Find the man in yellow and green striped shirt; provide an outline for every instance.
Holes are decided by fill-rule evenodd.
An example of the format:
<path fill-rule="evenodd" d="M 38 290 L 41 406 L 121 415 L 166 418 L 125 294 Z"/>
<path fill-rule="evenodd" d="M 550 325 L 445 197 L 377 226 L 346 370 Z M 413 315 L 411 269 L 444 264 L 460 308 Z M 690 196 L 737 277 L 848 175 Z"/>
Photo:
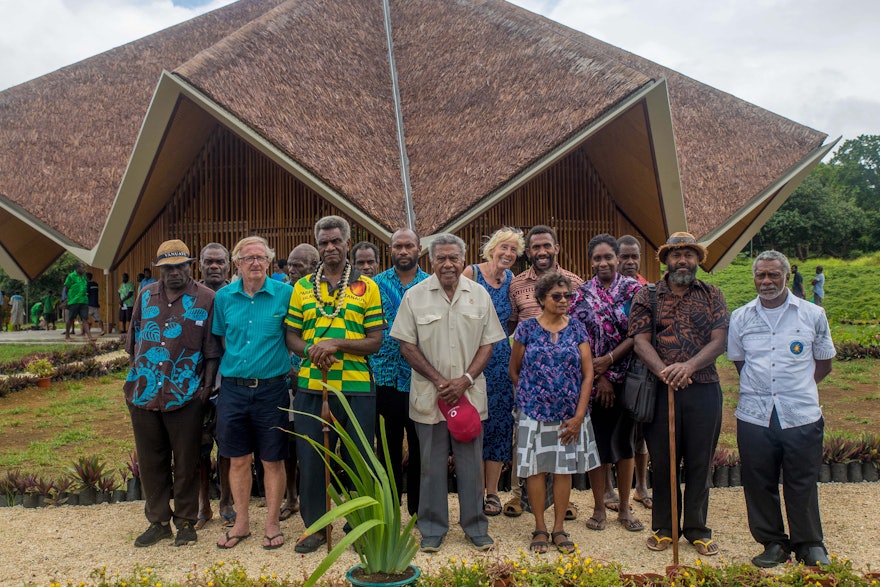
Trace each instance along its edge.
<path fill-rule="evenodd" d="M 327 373 L 327 382 L 345 393 L 355 416 L 370 443 L 368 447 L 359 447 L 363 451 L 371 451 L 376 419 L 375 387 L 366 357 L 377 351 L 382 344 L 382 332 L 386 327 L 378 286 L 369 278 L 359 272 L 348 260 L 350 244 L 350 227 L 347 221 L 337 215 L 321 218 L 315 225 L 315 238 L 321 261 L 314 274 L 302 278 L 295 283 L 286 320 L 288 350 L 303 356 L 293 405 L 297 412 L 321 415 L 323 374 Z M 326 489 L 321 456 L 306 440 L 297 437 L 297 451 L 300 461 L 300 493 L 302 518 L 306 526 L 311 525 L 326 512 Z M 296 432 L 322 443 L 321 423 L 313 418 L 297 416 L 294 425 Z M 294 549 L 299 553 L 313 552 L 326 542 L 325 530 L 301 539 Z M 353 425 L 337 400 L 331 396 L 330 409 L 334 416 L 356 440 Z"/>

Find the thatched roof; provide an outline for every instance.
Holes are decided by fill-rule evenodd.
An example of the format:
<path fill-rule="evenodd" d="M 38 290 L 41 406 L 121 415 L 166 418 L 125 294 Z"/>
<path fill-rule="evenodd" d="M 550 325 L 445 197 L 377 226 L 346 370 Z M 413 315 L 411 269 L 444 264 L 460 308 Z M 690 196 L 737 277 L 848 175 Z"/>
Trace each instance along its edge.
<path fill-rule="evenodd" d="M 237 3 L 0 93 L 0 208 L 4 197 L 85 249 L 97 244 L 160 72 L 164 67 L 284 153 L 389 231 L 404 224 L 404 203 L 382 0 L 242 0 Z M 822 144 L 825 136 L 663 67 L 500 0 L 391 0 L 391 25 L 417 226 L 422 235 L 440 230 L 471 207 L 512 180 L 546 154 L 654 80 L 666 78 L 685 209 L 690 230 L 701 237 L 721 225 Z"/>
<path fill-rule="evenodd" d="M 244 0 L 0 92 L 0 197 L 19 205 L 37 220 L 50 226 L 74 242 L 89 249 L 97 243 L 136 140 L 158 79 L 163 69 L 172 69 L 278 4 L 280 0 Z"/>

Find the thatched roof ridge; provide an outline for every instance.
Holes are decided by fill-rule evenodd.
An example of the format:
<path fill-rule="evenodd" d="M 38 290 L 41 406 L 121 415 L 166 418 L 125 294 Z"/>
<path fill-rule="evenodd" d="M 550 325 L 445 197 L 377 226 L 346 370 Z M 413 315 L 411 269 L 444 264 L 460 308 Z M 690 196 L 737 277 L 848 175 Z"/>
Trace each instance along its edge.
<path fill-rule="evenodd" d="M 820 146 L 827 135 L 773 113 L 644 58 L 574 30 L 548 19 L 528 13 L 537 28 L 540 23 L 548 30 L 571 39 L 585 50 L 620 62 L 653 78 L 666 78 L 675 135 L 682 187 L 689 230 L 699 238 L 711 231 L 757 196 L 787 171 Z M 502 6 L 511 7 L 500 0 L 486 0 Z"/>
<path fill-rule="evenodd" d="M 0 195 L 19 205 L 37 219 L 88 249 L 97 243 L 135 143 L 142 122 L 161 71 L 184 61 L 277 4 L 280 0 L 244 0 L 0 92 Z"/>
<path fill-rule="evenodd" d="M 395 128 L 392 91 L 381 0 L 336 0 L 329 2 L 291 0 L 271 11 L 173 71 L 251 127 L 391 231 L 405 223 L 402 184 Z"/>
<path fill-rule="evenodd" d="M 595 51 L 584 51 L 582 46 L 536 23 L 533 15 L 504 2 L 481 0 L 392 0 L 392 21 L 405 121 L 406 137 L 419 233 L 432 234 L 506 182 L 649 81 L 649 77 Z"/>

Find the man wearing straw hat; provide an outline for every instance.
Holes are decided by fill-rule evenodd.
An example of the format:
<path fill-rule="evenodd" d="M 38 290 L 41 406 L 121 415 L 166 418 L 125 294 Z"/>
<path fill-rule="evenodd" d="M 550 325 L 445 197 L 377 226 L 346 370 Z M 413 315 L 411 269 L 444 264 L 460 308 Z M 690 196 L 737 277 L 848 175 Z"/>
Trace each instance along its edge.
<path fill-rule="evenodd" d="M 135 546 L 146 547 L 172 536 L 170 522 L 173 517 L 178 532 L 173 543 L 178 546 L 197 541 L 195 526 L 198 514 L 200 443 L 204 405 L 212 387 L 222 349 L 212 330 L 215 295 L 213 291 L 192 280 L 189 248 L 181 240 L 168 240 L 159 245 L 155 265 L 160 271 L 160 280 L 144 288 L 136 298 L 126 345 L 131 367 L 124 386 L 125 395 L 131 417 L 145 499 L 145 514 L 150 523 L 149 528 L 135 540 Z M 169 503 L 173 496 L 173 511 Z"/>
<path fill-rule="evenodd" d="M 808 565 L 830 564 L 823 542 L 817 485 L 822 457 L 824 425 L 817 386 L 832 370 L 832 359 L 836 353 L 826 316 L 821 307 L 803 301 L 786 287 L 790 272 L 788 258 L 776 251 L 764 251 L 753 262 L 753 277 L 759 297 L 732 313 L 728 340 L 728 358 L 733 361 L 740 375 L 740 395 L 736 412 L 738 445 L 742 459 L 742 477 L 750 529 L 754 539 L 764 546 L 764 551 L 751 560 L 756 566 L 769 568 L 787 561 L 792 550 L 798 560 Z M 790 535 L 786 534 L 780 505 L 779 486 L 780 471 L 782 479 Z"/>
<path fill-rule="evenodd" d="M 663 551 L 672 545 L 673 528 L 672 499 L 680 499 L 671 495 L 670 476 L 678 479 L 678 464 L 682 461 L 687 473 L 684 495 L 682 533 L 701 556 L 716 555 L 719 550 L 707 522 L 711 465 L 721 428 L 722 396 L 715 360 L 726 348 L 729 315 L 723 295 L 717 287 L 696 279 L 698 265 L 705 259 L 707 251 L 689 232 L 675 232 L 659 250 L 658 259 L 667 266 L 667 274 L 657 282 L 657 325 L 656 348 L 650 344 L 652 331 L 655 327 L 648 289 L 644 288 L 634 297 L 630 319 L 629 335 L 635 338 L 635 351 L 652 372 L 674 391 L 675 464 L 670 462 L 669 409 L 664 386 L 658 388 L 653 421 L 645 426 L 645 435 L 653 466 L 654 506 L 652 512 L 653 535 L 647 541 L 648 549 Z"/>
<path fill-rule="evenodd" d="M 289 417 L 285 411 L 289 404 L 286 376 L 289 368 L 289 355 L 285 346 L 283 323 L 292 289 L 290 285 L 269 278 L 267 272 L 276 254 L 261 236 L 247 236 L 233 247 L 232 258 L 241 277 L 218 292 L 213 332 L 223 338 L 225 351 L 219 369 L 222 379 L 217 405 L 217 436 L 220 455 L 230 458 L 230 486 L 236 510 L 234 525 L 216 543 L 220 549 L 231 549 L 249 537 L 249 504 L 252 481 L 251 470 L 252 456 L 256 451 L 263 466 L 267 509 L 262 547 L 267 550 L 280 548 L 286 542 L 280 528 L 279 516 L 285 481 L 284 460 L 288 455 L 287 435 L 284 429 Z"/>
<path fill-rule="evenodd" d="M 287 343 L 289 350 L 302 356 L 294 400 L 294 410 L 321 416 L 323 405 L 323 379 L 345 394 L 357 421 L 372 444 L 376 419 L 375 385 L 366 357 L 379 350 L 386 325 L 378 285 L 354 267 L 348 259 L 351 232 L 349 222 L 338 216 L 327 216 L 319 220 L 314 227 L 317 248 L 321 261 L 313 274 L 299 279 L 294 286 L 285 323 L 287 327 Z M 326 513 L 327 492 L 324 463 L 318 451 L 302 438 L 297 437 L 296 449 L 300 462 L 300 509 L 304 524 L 308 527 Z M 295 431 L 321 443 L 324 439 L 321 422 L 309 417 L 295 417 Z M 326 529 L 302 538 L 294 548 L 297 553 L 308 553 L 316 550 L 327 541 Z M 357 439 L 354 427 L 337 399 L 333 396 L 328 403 L 331 414 Z M 333 438 L 330 442 L 332 448 L 339 439 Z M 372 445 L 361 451 L 373 451 Z"/>

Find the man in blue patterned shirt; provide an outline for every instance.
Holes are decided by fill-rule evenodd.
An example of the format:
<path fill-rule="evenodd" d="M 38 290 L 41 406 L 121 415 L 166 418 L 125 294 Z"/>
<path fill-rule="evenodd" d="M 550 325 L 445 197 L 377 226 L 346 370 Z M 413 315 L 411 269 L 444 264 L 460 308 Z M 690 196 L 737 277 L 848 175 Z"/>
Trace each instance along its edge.
<path fill-rule="evenodd" d="M 124 385 L 124 391 L 131 417 L 145 499 L 145 514 L 150 524 L 149 528 L 135 540 L 135 546 L 147 547 L 173 535 L 169 524 L 173 516 L 178 532 L 173 544 L 179 546 L 197 541 L 195 526 L 198 514 L 200 447 L 204 404 L 213 386 L 222 349 L 212 330 L 215 292 L 192 279 L 189 249 L 181 240 L 169 240 L 159 246 L 155 266 L 159 268 L 161 280 L 142 289 L 136 299 L 126 345 L 130 358 L 130 370 Z M 173 495 L 174 509 L 169 505 Z"/>
<path fill-rule="evenodd" d="M 383 342 L 379 351 L 369 359 L 377 388 L 377 415 L 384 417 L 394 479 L 399 492 L 402 488 L 403 439 L 405 431 L 408 447 L 407 486 L 407 507 L 411 515 L 418 511 L 420 482 L 420 462 L 418 438 L 412 421 L 409 416 L 409 397 L 411 368 L 400 352 L 400 343 L 389 334 L 404 294 L 409 288 L 431 276 L 419 267 L 418 260 L 420 249 L 419 238 L 415 232 L 409 229 L 400 229 L 391 236 L 391 256 L 392 268 L 377 275 L 374 279 L 379 288 L 388 329 L 383 332 Z"/>

